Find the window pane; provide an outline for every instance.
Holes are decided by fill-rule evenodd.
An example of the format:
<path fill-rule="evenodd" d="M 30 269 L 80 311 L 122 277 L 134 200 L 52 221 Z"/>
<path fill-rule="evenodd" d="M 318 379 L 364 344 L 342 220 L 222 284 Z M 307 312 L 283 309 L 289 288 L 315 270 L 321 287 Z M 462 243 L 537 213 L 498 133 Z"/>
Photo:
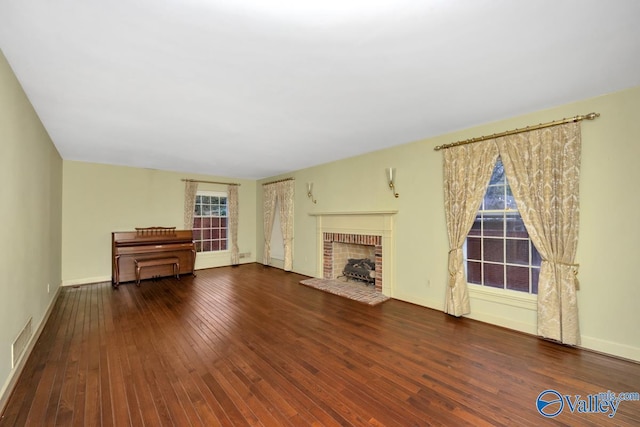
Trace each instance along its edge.
<path fill-rule="evenodd" d="M 537 295 L 538 291 L 538 285 L 540 269 L 538 268 L 533 268 L 531 269 L 532 277 L 532 285 L 531 283 L 532 289 L 532 293 Z"/>
<path fill-rule="evenodd" d="M 510 186 L 509 187 L 507 183 L 506 193 L 507 191 L 506 200 L 506 208 L 509 209 L 517 210 L 517 204 L 515 199 L 512 193 Z"/>
<path fill-rule="evenodd" d="M 467 264 L 468 282 L 505 289 L 510 289 L 527 292 L 537 293 L 537 277 L 539 273 L 540 256 L 531 243 L 526 229 L 517 208 L 517 204 L 510 187 L 500 158 L 498 158 L 478 213 L 468 234 L 465 249 L 465 257 Z"/>
<path fill-rule="evenodd" d="M 500 158 L 499 156 L 494 167 L 493 173 L 490 180 L 490 185 L 499 184 L 505 183 L 504 167 Z"/>
<path fill-rule="evenodd" d="M 484 284 L 487 286 L 502 288 L 504 288 L 504 265 L 488 264 L 484 264 Z"/>
<path fill-rule="evenodd" d="M 467 240 L 467 258 L 475 260 L 482 260 L 482 240 L 479 238 L 473 238 L 469 237 Z"/>
<path fill-rule="evenodd" d="M 540 254 L 533 244 L 534 243 L 531 243 L 532 261 L 532 266 L 540 266 L 541 264 L 541 256 Z"/>
<path fill-rule="evenodd" d="M 484 198 L 484 210 L 505 210 L 505 186 L 489 186 Z"/>
<path fill-rule="evenodd" d="M 195 195 L 197 201 L 194 212 L 193 234 L 197 252 L 202 252 L 223 250 L 227 250 L 227 219 L 219 216 L 227 216 L 227 200 L 226 196 L 203 193 Z"/>
<path fill-rule="evenodd" d="M 506 237 L 515 237 L 528 238 L 528 234 L 525 226 L 518 212 L 510 212 L 506 214 Z"/>
<path fill-rule="evenodd" d="M 482 220 L 480 215 L 477 215 L 475 219 L 471 229 L 469 233 L 470 236 L 480 236 L 481 232 Z"/>
<path fill-rule="evenodd" d="M 504 263 L 504 247 L 502 239 L 483 239 L 484 247 L 484 260 L 487 261 L 499 262 Z"/>
<path fill-rule="evenodd" d="M 477 262 L 467 261 L 467 280 L 469 283 L 482 284 L 481 279 L 482 279 L 481 272 L 482 272 L 481 267 L 481 263 Z"/>
<path fill-rule="evenodd" d="M 506 262 L 510 263 L 528 265 L 529 263 L 529 246 L 530 244 L 528 240 L 518 240 L 506 239 Z M 528 286 L 527 289 L 528 292 Z"/>
<path fill-rule="evenodd" d="M 529 267 L 524 267 L 506 266 L 507 280 L 507 289 L 528 292 L 529 290 Z"/>
<path fill-rule="evenodd" d="M 484 236 L 491 236 L 504 237 L 504 223 L 503 214 L 484 214 L 483 220 L 484 232 Z"/>

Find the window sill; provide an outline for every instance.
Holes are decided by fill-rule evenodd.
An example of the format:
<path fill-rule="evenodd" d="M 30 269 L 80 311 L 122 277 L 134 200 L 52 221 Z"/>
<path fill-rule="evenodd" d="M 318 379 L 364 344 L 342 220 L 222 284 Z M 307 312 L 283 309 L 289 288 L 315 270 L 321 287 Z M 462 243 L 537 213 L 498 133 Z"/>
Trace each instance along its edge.
<path fill-rule="evenodd" d="M 224 250 L 222 251 L 217 251 L 201 252 L 197 252 L 195 256 L 203 258 L 208 258 L 220 256 L 224 255 L 228 256 L 231 252 L 228 250 Z"/>
<path fill-rule="evenodd" d="M 474 284 L 468 284 L 469 293 L 469 297 L 472 298 L 525 309 L 533 311 L 537 311 L 537 296 L 516 291 L 490 288 Z"/>

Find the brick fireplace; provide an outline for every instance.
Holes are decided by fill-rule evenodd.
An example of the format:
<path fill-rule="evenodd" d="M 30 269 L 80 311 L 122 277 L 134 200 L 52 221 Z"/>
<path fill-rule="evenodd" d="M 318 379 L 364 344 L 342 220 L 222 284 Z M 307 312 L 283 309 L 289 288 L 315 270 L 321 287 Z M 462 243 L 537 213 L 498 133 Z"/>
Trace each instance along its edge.
<path fill-rule="evenodd" d="M 371 258 L 375 263 L 375 289 L 382 294 L 382 236 L 323 232 L 323 278 L 328 279 L 334 279 L 340 276 L 343 267 L 349 258 Z"/>
<path fill-rule="evenodd" d="M 318 253 L 316 277 L 326 279 L 334 279 L 341 275 L 343 267 L 347 257 L 363 257 L 367 254 L 372 254 L 375 262 L 375 289 L 385 295 L 393 297 L 393 289 L 395 274 L 395 264 L 394 255 L 395 249 L 393 228 L 395 211 L 371 211 L 369 212 L 348 212 L 312 213 L 316 218 Z M 339 255 L 345 251 L 347 255 Z"/>

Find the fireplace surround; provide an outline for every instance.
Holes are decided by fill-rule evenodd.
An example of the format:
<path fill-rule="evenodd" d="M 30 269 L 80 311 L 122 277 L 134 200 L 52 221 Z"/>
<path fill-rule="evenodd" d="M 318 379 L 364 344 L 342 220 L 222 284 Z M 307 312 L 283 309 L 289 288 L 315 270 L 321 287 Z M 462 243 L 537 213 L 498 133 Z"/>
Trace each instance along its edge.
<path fill-rule="evenodd" d="M 336 243 L 342 243 L 372 246 L 375 256 L 375 287 L 378 292 L 392 297 L 395 277 L 395 266 L 394 217 L 397 211 L 368 211 L 364 212 L 342 212 L 310 213 L 316 217 L 317 249 L 318 256 L 316 274 L 316 278 L 334 279 L 341 274 L 341 270 L 337 271 L 333 263 L 333 251 Z"/>

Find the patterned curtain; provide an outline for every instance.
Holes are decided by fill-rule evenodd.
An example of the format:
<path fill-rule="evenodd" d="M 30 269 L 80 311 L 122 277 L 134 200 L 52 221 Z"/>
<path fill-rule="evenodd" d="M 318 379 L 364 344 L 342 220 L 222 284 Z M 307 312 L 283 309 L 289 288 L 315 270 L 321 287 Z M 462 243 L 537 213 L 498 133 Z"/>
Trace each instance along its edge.
<path fill-rule="evenodd" d="M 264 225 L 264 244 L 263 265 L 269 265 L 271 257 L 271 252 L 270 243 L 274 220 L 275 215 L 276 197 L 276 193 L 275 184 L 270 184 L 266 185 L 263 185 L 263 205 L 264 219 L 263 217 Z"/>
<path fill-rule="evenodd" d="M 579 211 L 579 183 L 581 139 L 579 122 L 509 136 L 496 139 L 507 177 L 523 221 L 533 243 L 543 257 L 538 286 L 538 334 L 571 345 L 578 345 L 580 341 L 577 300 L 578 279 L 577 272 L 578 265 L 574 263 L 578 239 Z"/>
<path fill-rule="evenodd" d="M 276 190 L 277 198 L 279 202 L 280 212 L 281 230 L 283 238 L 284 248 L 284 271 L 292 271 L 292 255 L 294 220 L 294 199 L 295 181 L 291 180 L 276 183 Z"/>
<path fill-rule="evenodd" d="M 227 191 L 228 197 L 228 209 L 229 225 L 231 237 L 231 265 L 238 265 L 239 263 L 238 231 L 239 217 L 239 208 L 238 185 L 228 185 Z"/>
<path fill-rule="evenodd" d="M 498 155 L 498 151 L 493 141 L 487 141 L 478 143 L 454 147 L 444 151 L 444 190 L 446 222 L 449 241 L 449 250 L 448 261 L 449 281 L 446 295 L 445 312 L 455 316 L 460 316 L 470 312 L 467 282 L 464 271 L 464 264 L 462 247 L 474 221 L 490 180 Z"/>
<path fill-rule="evenodd" d="M 197 182 L 189 181 L 185 181 L 185 188 L 184 211 L 184 229 L 189 230 L 193 229 L 193 223 L 196 196 L 197 192 L 198 184 Z"/>

